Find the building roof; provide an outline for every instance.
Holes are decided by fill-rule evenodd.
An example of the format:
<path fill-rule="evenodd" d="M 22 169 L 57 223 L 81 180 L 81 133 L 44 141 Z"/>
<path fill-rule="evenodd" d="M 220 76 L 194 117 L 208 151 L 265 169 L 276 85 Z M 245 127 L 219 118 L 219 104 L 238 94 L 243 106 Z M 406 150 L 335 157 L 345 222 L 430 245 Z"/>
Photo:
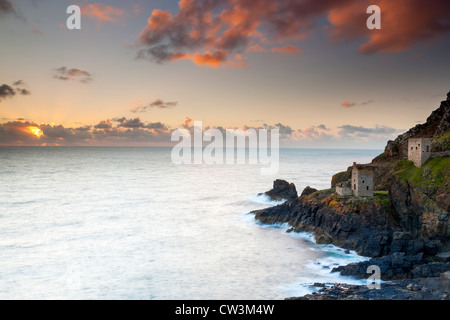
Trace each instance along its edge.
<path fill-rule="evenodd" d="M 353 168 L 357 170 L 358 172 L 365 173 L 373 173 L 377 167 L 376 165 L 370 164 L 358 164 L 354 163 L 353 166 Z"/>

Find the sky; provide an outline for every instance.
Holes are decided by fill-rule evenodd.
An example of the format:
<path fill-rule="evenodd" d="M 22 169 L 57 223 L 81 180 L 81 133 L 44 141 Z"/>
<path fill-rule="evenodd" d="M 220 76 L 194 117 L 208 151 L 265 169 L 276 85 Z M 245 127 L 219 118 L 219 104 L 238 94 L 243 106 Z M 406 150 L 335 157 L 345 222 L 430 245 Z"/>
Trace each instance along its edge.
<path fill-rule="evenodd" d="M 315 148 L 384 148 L 386 142 L 425 120 L 439 105 L 450 89 L 450 25 L 448 0 L 281 0 L 164 0 L 132 1 L 0 0 L 0 145 L 7 146 L 170 146 L 173 129 L 193 127 L 195 121 L 202 121 L 204 128 L 280 129 L 282 147 Z M 366 11 L 371 4 L 381 8 L 381 30 L 368 30 L 366 23 L 370 15 Z M 66 23 L 70 16 L 66 10 L 72 4 L 81 8 L 81 30 L 70 30 Z"/>

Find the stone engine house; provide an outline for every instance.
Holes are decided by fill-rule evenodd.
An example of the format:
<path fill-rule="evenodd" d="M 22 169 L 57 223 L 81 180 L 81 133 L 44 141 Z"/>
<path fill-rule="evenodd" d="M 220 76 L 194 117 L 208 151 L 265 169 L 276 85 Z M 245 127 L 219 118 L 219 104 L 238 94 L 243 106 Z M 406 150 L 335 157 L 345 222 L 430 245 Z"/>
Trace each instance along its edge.
<path fill-rule="evenodd" d="M 366 167 L 360 167 L 354 162 L 352 173 L 352 191 L 354 196 L 360 196 L 362 197 L 373 196 L 374 186 L 374 176 L 373 169 Z"/>
<path fill-rule="evenodd" d="M 351 196 L 366 197 L 373 196 L 374 192 L 374 173 L 375 167 L 370 165 L 358 165 L 354 162 L 353 166 L 351 178 L 348 182 L 336 186 L 336 193 L 342 196 Z"/>
<path fill-rule="evenodd" d="M 408 160 L 413 161 L 416 167 L 421 167 L 426 161 L 430 159 L 432 155 L 431 150 L 431 138 L 412 138 L 408 140 Z"/>

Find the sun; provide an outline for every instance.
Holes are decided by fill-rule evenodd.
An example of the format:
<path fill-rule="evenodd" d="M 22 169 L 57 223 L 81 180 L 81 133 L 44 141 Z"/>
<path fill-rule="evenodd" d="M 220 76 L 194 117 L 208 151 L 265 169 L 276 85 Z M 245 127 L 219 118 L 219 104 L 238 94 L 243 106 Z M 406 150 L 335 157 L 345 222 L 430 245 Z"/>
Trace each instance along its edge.
<path fill-rule="evenodd" d="M 42 136 L 43 136 L 43 134 L 42 130 L 36 127 L 31 126 L 27 128 L 29 129 L 29 131 L 33 134 L 39 138 Z"/>

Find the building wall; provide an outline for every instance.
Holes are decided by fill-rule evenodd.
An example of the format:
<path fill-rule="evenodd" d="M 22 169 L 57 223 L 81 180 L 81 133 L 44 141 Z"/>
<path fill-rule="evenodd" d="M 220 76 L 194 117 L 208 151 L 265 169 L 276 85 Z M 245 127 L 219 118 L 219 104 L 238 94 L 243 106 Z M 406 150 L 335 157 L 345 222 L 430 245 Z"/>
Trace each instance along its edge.
<path fill-rule="evenodd" d="M 360 171 L 354 168 L 352 172 L 352 189 L 353 195 L 358 196 L 373 196 L 373 189 L 374 185 L 373 180 L 373 174 L 372 172 Z"/>
<path fill-rule="evenodd" d="M 412 138 L 408 140 L 408 160 L 413 161 L 416 167 L 420 167 L 429 159 L 431 158 L 431 139 L 427 138 Z"/>
<path fill-rule="evenodd" d="M 336 187 L 336 193 L 341 196 L 349 196 L 353 195 L 352 190 L 350 188 L 344 187 Z"/>

